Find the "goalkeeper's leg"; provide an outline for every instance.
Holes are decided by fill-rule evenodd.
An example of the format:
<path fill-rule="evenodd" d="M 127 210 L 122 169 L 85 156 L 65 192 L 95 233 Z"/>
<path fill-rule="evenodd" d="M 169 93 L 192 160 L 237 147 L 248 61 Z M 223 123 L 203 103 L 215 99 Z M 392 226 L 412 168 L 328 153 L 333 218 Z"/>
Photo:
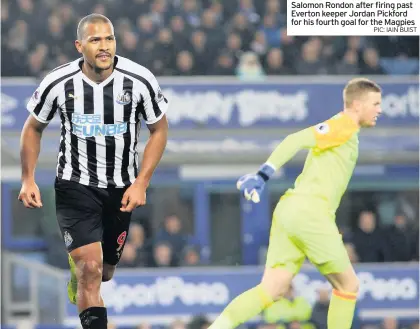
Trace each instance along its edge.
<path fill-rule="evenodd" d="M 339 273 L 330 273 L 325 275 L 328 280 L 334 288 L 332 294 L 328 312 L 328 329 L 351 329 L 354 314 L 358 290 L 359 290 L 359 281 L 353 268 L 350 264 L 347 269 Z"/>
<path fill-rule="evenodd" d="M 291 283 L 294 274 L 290 271 L 284 268 L 274 268 L 266 267 L 262 280 L 260 284 L 236 297 L 224 310 L 214 322 L 209 329 L 233 329 L 258 315 L 262 311 L 286 293 Z"/>

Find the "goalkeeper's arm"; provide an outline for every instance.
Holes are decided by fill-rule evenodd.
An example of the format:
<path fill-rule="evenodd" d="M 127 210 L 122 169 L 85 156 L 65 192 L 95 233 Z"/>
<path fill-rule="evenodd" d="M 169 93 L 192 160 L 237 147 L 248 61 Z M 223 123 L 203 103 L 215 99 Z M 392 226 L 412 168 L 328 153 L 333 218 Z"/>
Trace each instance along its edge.
<path fill-rule="evenodd" d="M 267 160 L 260 168 L 258 174 L 266 181 L 281 167 L 295 156 L 297 152 L 303 149 L 311 148 L 316 146 L 316 142 L 315 135 L 312 128 L 307 128 L 302 130 L 295 133 L 289 135 L 279 144 L 271 154 Z"/>

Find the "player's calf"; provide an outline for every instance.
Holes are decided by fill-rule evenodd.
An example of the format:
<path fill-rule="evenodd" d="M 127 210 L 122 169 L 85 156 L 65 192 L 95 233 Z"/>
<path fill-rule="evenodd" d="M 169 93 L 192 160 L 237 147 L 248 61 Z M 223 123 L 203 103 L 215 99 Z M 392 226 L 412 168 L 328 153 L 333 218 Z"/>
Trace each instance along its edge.
<path fill-rule="evenodd" d="M 100 287 L 102 280 L 102 262 L 95 260 L 86 260 L 80 259 L 76 262 L 78 277 L 78 294 L 77 298 L 79 310 L 82 310 L 92 306 L 101 306 L 102 304 L 100 293 Z"/>
<path fill-rule="evenodd" d="M 77 286 L 77 303 L 80 319 L 83 329 L 102 329 L 107 327 L 107 312 L 100 294 L 100 288 L 102 280 L 103 269 L 101 244 L 97 242 L 76 249 L 71 252 L 71 256 L 76 266 Z"/>
<path fill-rule="evenodd" d="M 328 322 L 328 329 L 334 329 L 338 328 L 343 329 L 350 329 L 352 325 L 359 286 L 359 281 L 351 265 L 348 269 L 341 273 L 330 274 L 326 275 L 327 278 L 334 288 L 329 306 L 327 324 Z"/>
<path fill-rule="evenodd" d="M 327 274 L 326 277 L 336 291 L 340 292 L 345 293 L 357 294 L 359 292 L 360 282 L 353 268 L 351 265 L 348 269 L 343 272 L 339 273 L 335 273 Z"/>

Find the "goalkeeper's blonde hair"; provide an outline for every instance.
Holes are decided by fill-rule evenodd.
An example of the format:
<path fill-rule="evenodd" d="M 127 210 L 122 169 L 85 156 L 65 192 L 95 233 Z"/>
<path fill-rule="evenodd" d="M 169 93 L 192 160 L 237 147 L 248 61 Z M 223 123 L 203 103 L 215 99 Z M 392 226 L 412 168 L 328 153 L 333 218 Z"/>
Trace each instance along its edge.
<path fill-rule="evenodd" d="M 350 107 L 354 100 L 359 99 L 364 96 L 368 92 L 376 92 L 381 93 L 382 91 L 378 84 L 377 84 L 371 80 L 364 78 L 356 78 L 349 81 L 345 87 L 343 91 L 343 100 L 346 107 Z"/>

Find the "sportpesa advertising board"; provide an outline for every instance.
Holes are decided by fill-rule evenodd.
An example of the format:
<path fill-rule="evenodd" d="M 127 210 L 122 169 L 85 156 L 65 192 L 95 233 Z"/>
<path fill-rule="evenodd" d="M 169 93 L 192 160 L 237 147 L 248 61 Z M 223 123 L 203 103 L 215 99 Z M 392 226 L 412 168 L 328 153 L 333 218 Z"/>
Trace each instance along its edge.
<path fill-rule="evenodd" d="M 246 83 L 233 79 L 198 78 L 194 79 L 159 79 L 164 95 L 171 103 L 168 118 L 172 129 L 197 127 L 204 128 L 263 128 L 274 127 L 281 128 L 300 127 L 314 124 L 324 120 L 342 109 L 342 89 L 348 79 L 342 78 L 335 78 L 309 77 L 307 78 L 285 78 L 256 83 Z M 418 79 L 408 78 L 377 78 L 383 90 L 383 98 L 382 105 L 383 115 L 379 122 L 383 126 L 418 126 L 419 104 L 419 94 Z M 20 130 L 28 114 L 26 110 L 26 103 L 39 85 L 35 82 L 21 82 L 14 80 L 2 79 L 1 127 L 5 130 Z M 50 125 L 58 127 L 59 123 L 57 115 Z"/>
<path fill-rule="evenodd" d="M 217 315 L 237 295 L 259 283 L 262 273 L 262 268 L 256 267 L 239 267 L 237 268 L 198 268 L 135 270 L 126 271 L 119 269 L 112 281 L 103 284 L 102 293 L 110 318 L 113 322 L 124 325 L 139 324 L 142 320 L 157 324 L 172 321 L 178 317 L 187 317 L 198 314 Z M 402 319 L 411 319 L 418 318 L 419 306 L 419 272 L 418 263 L 412 264 L 389 264 L 358 266 L 356 270 L 361 282 L 361 289 L 358 301 L 359 315 L 362 320 L 371 320 L 380 319 L 386 316 L 396 316 Z M 312 305 L 317 297 L 317 289 L 323 286 L 328 287 L 327 283 L 313 267 L 306 267 L 294 278 L 293 285 L 297 294 L 304 296 Z M 79 319 L 76 307 L 68 303 L 66 307 L 66 323 L 71 324 L 77 324 Z"/>

